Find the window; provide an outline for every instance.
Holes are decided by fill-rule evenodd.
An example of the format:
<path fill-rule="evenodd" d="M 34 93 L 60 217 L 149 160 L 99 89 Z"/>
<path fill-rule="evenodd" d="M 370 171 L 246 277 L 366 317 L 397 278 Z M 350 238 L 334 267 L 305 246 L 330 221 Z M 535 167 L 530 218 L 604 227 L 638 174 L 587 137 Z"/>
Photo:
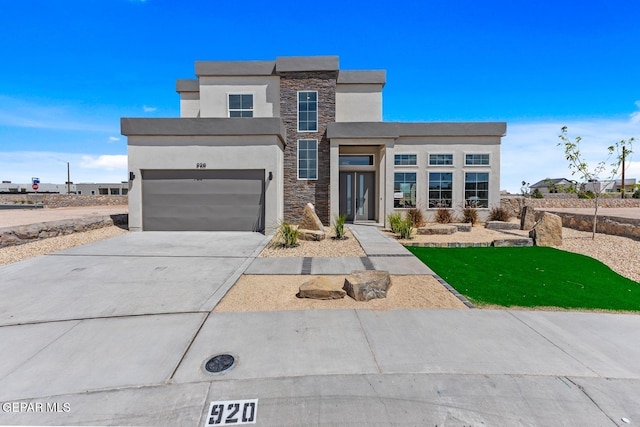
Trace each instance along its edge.
<path fill-rule="evenodd" d="M 469 206 L 479 208 L 488 208 L 489 190 L 489 173 L 465 173 L 465 200 L 466 206 Z"/>
<path fill-rule="evenodd" d="M 429 185 L 428 204 L 429 208 L 452 208 L 452 173 L 450 172 L 442 173 L 444 172 L 429 172 Z"/>
<path fill-rule="evenodd" d="M 298 132 L 314 132 L 318 130 L 317 111 L 317 92 L 313 91 L 306 91 L 302 92 L 298 92 Z"/>
<path fill-rule="evenodd" d="M 373 155 L 339 155 L 339 166 L 369 166 L 373 165 Z"/>
<path fill-rule="evenodd" d="M 489 154 L 466 154 L 465 157 L 465 165 L 489 165 Z"/>
<path fill-rule="evenodd" d="M 108 188 L 99 188 L 99 194 L 102 195 L 108 195 Z"/>
<path fill-rule="evenodd" d="M 229 117 L 253 117 L 253 94 L 228 94 L 228 101 Z"/>
<path fill-rule="evenodd" d="M 394 208 L 416 208 L 416 172 L 394 172 Z"/>
<path fill-rule="evenodd" d="M 429 157 L 429 165 L 444 165 L 448 166 L 453 165 L 453 154 L 430 154 Z"/>
<path fill-rule="evenodd" d="M 415 154 L 396 154 L 394 158 L 394 164 L 397 166 L 416 166 L 417 164 L 417 155 Z"/>
<path fill-rule="evenodd" d="M 111 188 L 110 190 L 110 194 L 113 195 L 118 195 L 120 194 L 119 189 L 120 188 Z"/>
<path fill-rule="evenodd" d="M 318 144 L 316 140 L 298 140 L 298 179 L 303 180 L 317 180 L 317 172 Z"/>
<path fill-rule="evenodd" d="M 128 188 L 122 188 L 121 191 L 121 195 L 127 195 L 128 193 Z"/>

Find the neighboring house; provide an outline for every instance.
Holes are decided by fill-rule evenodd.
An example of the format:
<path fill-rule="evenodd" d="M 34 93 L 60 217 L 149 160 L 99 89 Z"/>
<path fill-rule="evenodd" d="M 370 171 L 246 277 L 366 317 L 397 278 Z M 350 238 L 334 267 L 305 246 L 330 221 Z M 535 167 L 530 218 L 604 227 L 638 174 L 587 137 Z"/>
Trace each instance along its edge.
<path fill-rule="evenodd" d="M 557 193 L 562 193 L 567 189 L 577 184 L 575 182 L 564 178 L 547 178 L 537 182 L 529 187 L 532 192 L 537 189 L 540 193 L 544 194 Z"/>
<path fill-rule="evenodd" d="M 40 183 L 38 187 L 37 193 L 76 194 L 79 195 L 127 195 L 128 191 L 128 181 L 118 183 L 97 183 L 61 184 L 56 184 Z M 33 189 L 31 183 L 17 184 L 9 182 L 2 182 L 0 185 L 0 193 L 6 193 L 13 194 L 20 193 L 24 194 L 29 193 L 36 193 Z"/>
<path fill-rule="evenodd" d="M 609 180 L 597 181 L 589 182 L 584 184 L 584 189 L 591 191 L 599 191 L 603 193 L 620 193 L 622 189 L 622 180 L 621 179 L 617 180 Z M 636 179 L 625 179 L 625 192 L 631 195 L 634 191 L 636 182 Z"/>
<path fill-rule="evenodd" d="M 79 195 L 128 195 L 128 181 L 119 183 L 80 183 L 75 185 L 76 189 L 75 193 Z"/>
<path fill-rule="evenodd" d="M 385 222 L 388 214 L 414 207 L 423 208 L 428 214 L 438 207 L 460 209 L 466 205 L 477 206 L 484 215 L 490 207 L 499 205 L 500 142 L 506 131 L 506 123 L 403 123 L 382 121 L 382 90 L 386 82 L 386 71 L 374 70 L 362 71 L 340 70 L 337 57 L 280 57 L 273 61 L 204 61 L 195 63 L 196 80 L 177 80 L 181 118 L 122 118 L 121 132 L 128 137 L 129 185 L 129 229 L 134 230 L 270 230 L 281 220 L 298 223 L 306 203 L 312 202 L 321 221 L 327 226 L 337 214 L 345 214 L 349 221 Z"/>

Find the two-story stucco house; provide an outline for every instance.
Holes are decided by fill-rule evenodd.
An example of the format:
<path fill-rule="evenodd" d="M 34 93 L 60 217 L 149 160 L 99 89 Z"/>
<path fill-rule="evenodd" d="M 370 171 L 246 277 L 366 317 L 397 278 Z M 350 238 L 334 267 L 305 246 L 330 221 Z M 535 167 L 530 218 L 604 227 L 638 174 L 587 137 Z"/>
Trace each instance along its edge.
<path fill-rule="evenodd" d="M 386 71 L 373 70 L 363 71 L 340 70 L 337 57 L 280 57 L 273 61 L 202 61 L 195 64 L 196 80 L 177 80 L 181 118 L 122 118 L 122 133 L 127 136 L 130 177 L 129 204 L 129 225 L 131 230 L 240 230 L 269 231 L 281 220 L 297 223 L 307 202 L 313 203 L 321 220 L 328 225 L 337 214 L 346 214 L 349 221 L 371 221 L 384 223 L 388 214 L 418 206 L 428 214 L 440 207 L 459 209 L 470 204 L 483 211 L 499 203 L 500 142 L 506 131 L 506 123 L 403 123 L 382 121 L 382 90 L 386 82 Z"/>

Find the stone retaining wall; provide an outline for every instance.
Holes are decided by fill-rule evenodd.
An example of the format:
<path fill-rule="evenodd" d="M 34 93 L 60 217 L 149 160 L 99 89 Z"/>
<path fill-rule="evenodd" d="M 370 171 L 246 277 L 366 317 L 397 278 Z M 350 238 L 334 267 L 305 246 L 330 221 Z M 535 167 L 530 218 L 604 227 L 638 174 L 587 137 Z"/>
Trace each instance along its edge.
<path fill-rule="evenodd" d="M 99 216 L 80 219 L 71 219 L 39 223 L 12 227 L 0 228 L 0 247 L 14 246 L 39 240 L 57 236 L 92 230 L 114 225 L 126 227 L 128 223 L 128 214 L 118 214 L 109 216 Z"/>
<path fill-rule="evenodd" d="M 30 193 L 26 194 L 0 194 L 0 204 L 44 204 L 44 206 L 49 208 L 72 207 L 95 206 L 128 205 L 128 200 L 127 196 L 113 195 L 93 195 L 41 194 Z"/>
<path fill-rule="evenodd" d="M 526 205 L 531 206 L 538 210 L 556 208 L 594 208 L 594 199 L 579 199 L 574 195 L 562 195 L 566 197 L 557 197 L 540 199 L 526 198 L 519 196 L 510 196 L 501 198 L 501 206 L 511 209 L 515 214 L 519 216 L 522 207 Z M 640 199 L 623 199 L 611 197 L 602 197 L 599 201 L 599 207 L 608 208 L 635 208 L 640 207 Z"/>
<path fill-rule="evenodd" d="M 623 218 L 604 216 L 598 216 L 597 220 L 596 229 L 598 233 L 627 237 L 636 239 L 640 239 L 640 219 Z M 589 215 L 559 212 L 552 212 L 561 217 L 563 227 L 571 228 L 578 230 L 591 232 L 593 227 L 593 215 Z"/>

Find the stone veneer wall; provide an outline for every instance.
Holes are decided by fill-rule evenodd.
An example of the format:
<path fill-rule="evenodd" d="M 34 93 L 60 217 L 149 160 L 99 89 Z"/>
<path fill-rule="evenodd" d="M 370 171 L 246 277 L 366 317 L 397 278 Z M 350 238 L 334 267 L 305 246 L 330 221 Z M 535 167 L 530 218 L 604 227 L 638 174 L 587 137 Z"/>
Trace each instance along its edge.
<path fill-rule="evenodd" d="M 501 206 L 512 209 L 515 214 L 519 216 L 522 206 L 532 206 L 536 209 L 555 208 L 594 208 L 594 199 L 579 199 L 575 196 L 546 198 L 541 199 L 527 198 L 520 196 L 501 197 Z M 636 208 L 640 207 L 640 199 L 623 199 L 612 197 L 602 197 L 599 201 L 599 207 L 610 208 Z"/>
<path fill-rule="evenodd" d="M 326 129 L 327 123 L 335 121 L 335 99 L 337 75 L 337 71 L 327 72 L 288 72 L 280 74 L 280 109 L 281 119 L 287 129 L 287 143 L 284 153 L 284 220 L 295 224 L 300 222 L 305 205 L 310 202 L 314 204 L 317 215 L 325 225 L 329 225 L 330 183 L 330 151 L 329 142 L 326 137 Z M 318 132 L 297 132 L 297 91 L 318 91 Z M 318 180 L 297 180 L 297 143 L 298 139 L 318 139 Z"/>
<path fill-rule="evenodd" d="M 603 216 L 598 215 L 596 226 L 596 232 L 600 233 L 627 237 L 635 239 L 640 239 L 640 220 L 638 219 Z M 570 228 L 578 230 L 591 232 L 593 227 L 593 215 L 576 214 L 563 212 L 552 212 L 556 215 L 560 216 L 564 227 Z"/>
<path fill-rule="evenodd" d="M 48 208 L 71 207 L 94 206 L 117 205 L 128 205 L 128 200 L 127 196 L 111 195 L 90 195 L 44 194 L 27 193 L 29 194 L 8 194 L 0 195 L 0 204 L 43 204 Z"/>

